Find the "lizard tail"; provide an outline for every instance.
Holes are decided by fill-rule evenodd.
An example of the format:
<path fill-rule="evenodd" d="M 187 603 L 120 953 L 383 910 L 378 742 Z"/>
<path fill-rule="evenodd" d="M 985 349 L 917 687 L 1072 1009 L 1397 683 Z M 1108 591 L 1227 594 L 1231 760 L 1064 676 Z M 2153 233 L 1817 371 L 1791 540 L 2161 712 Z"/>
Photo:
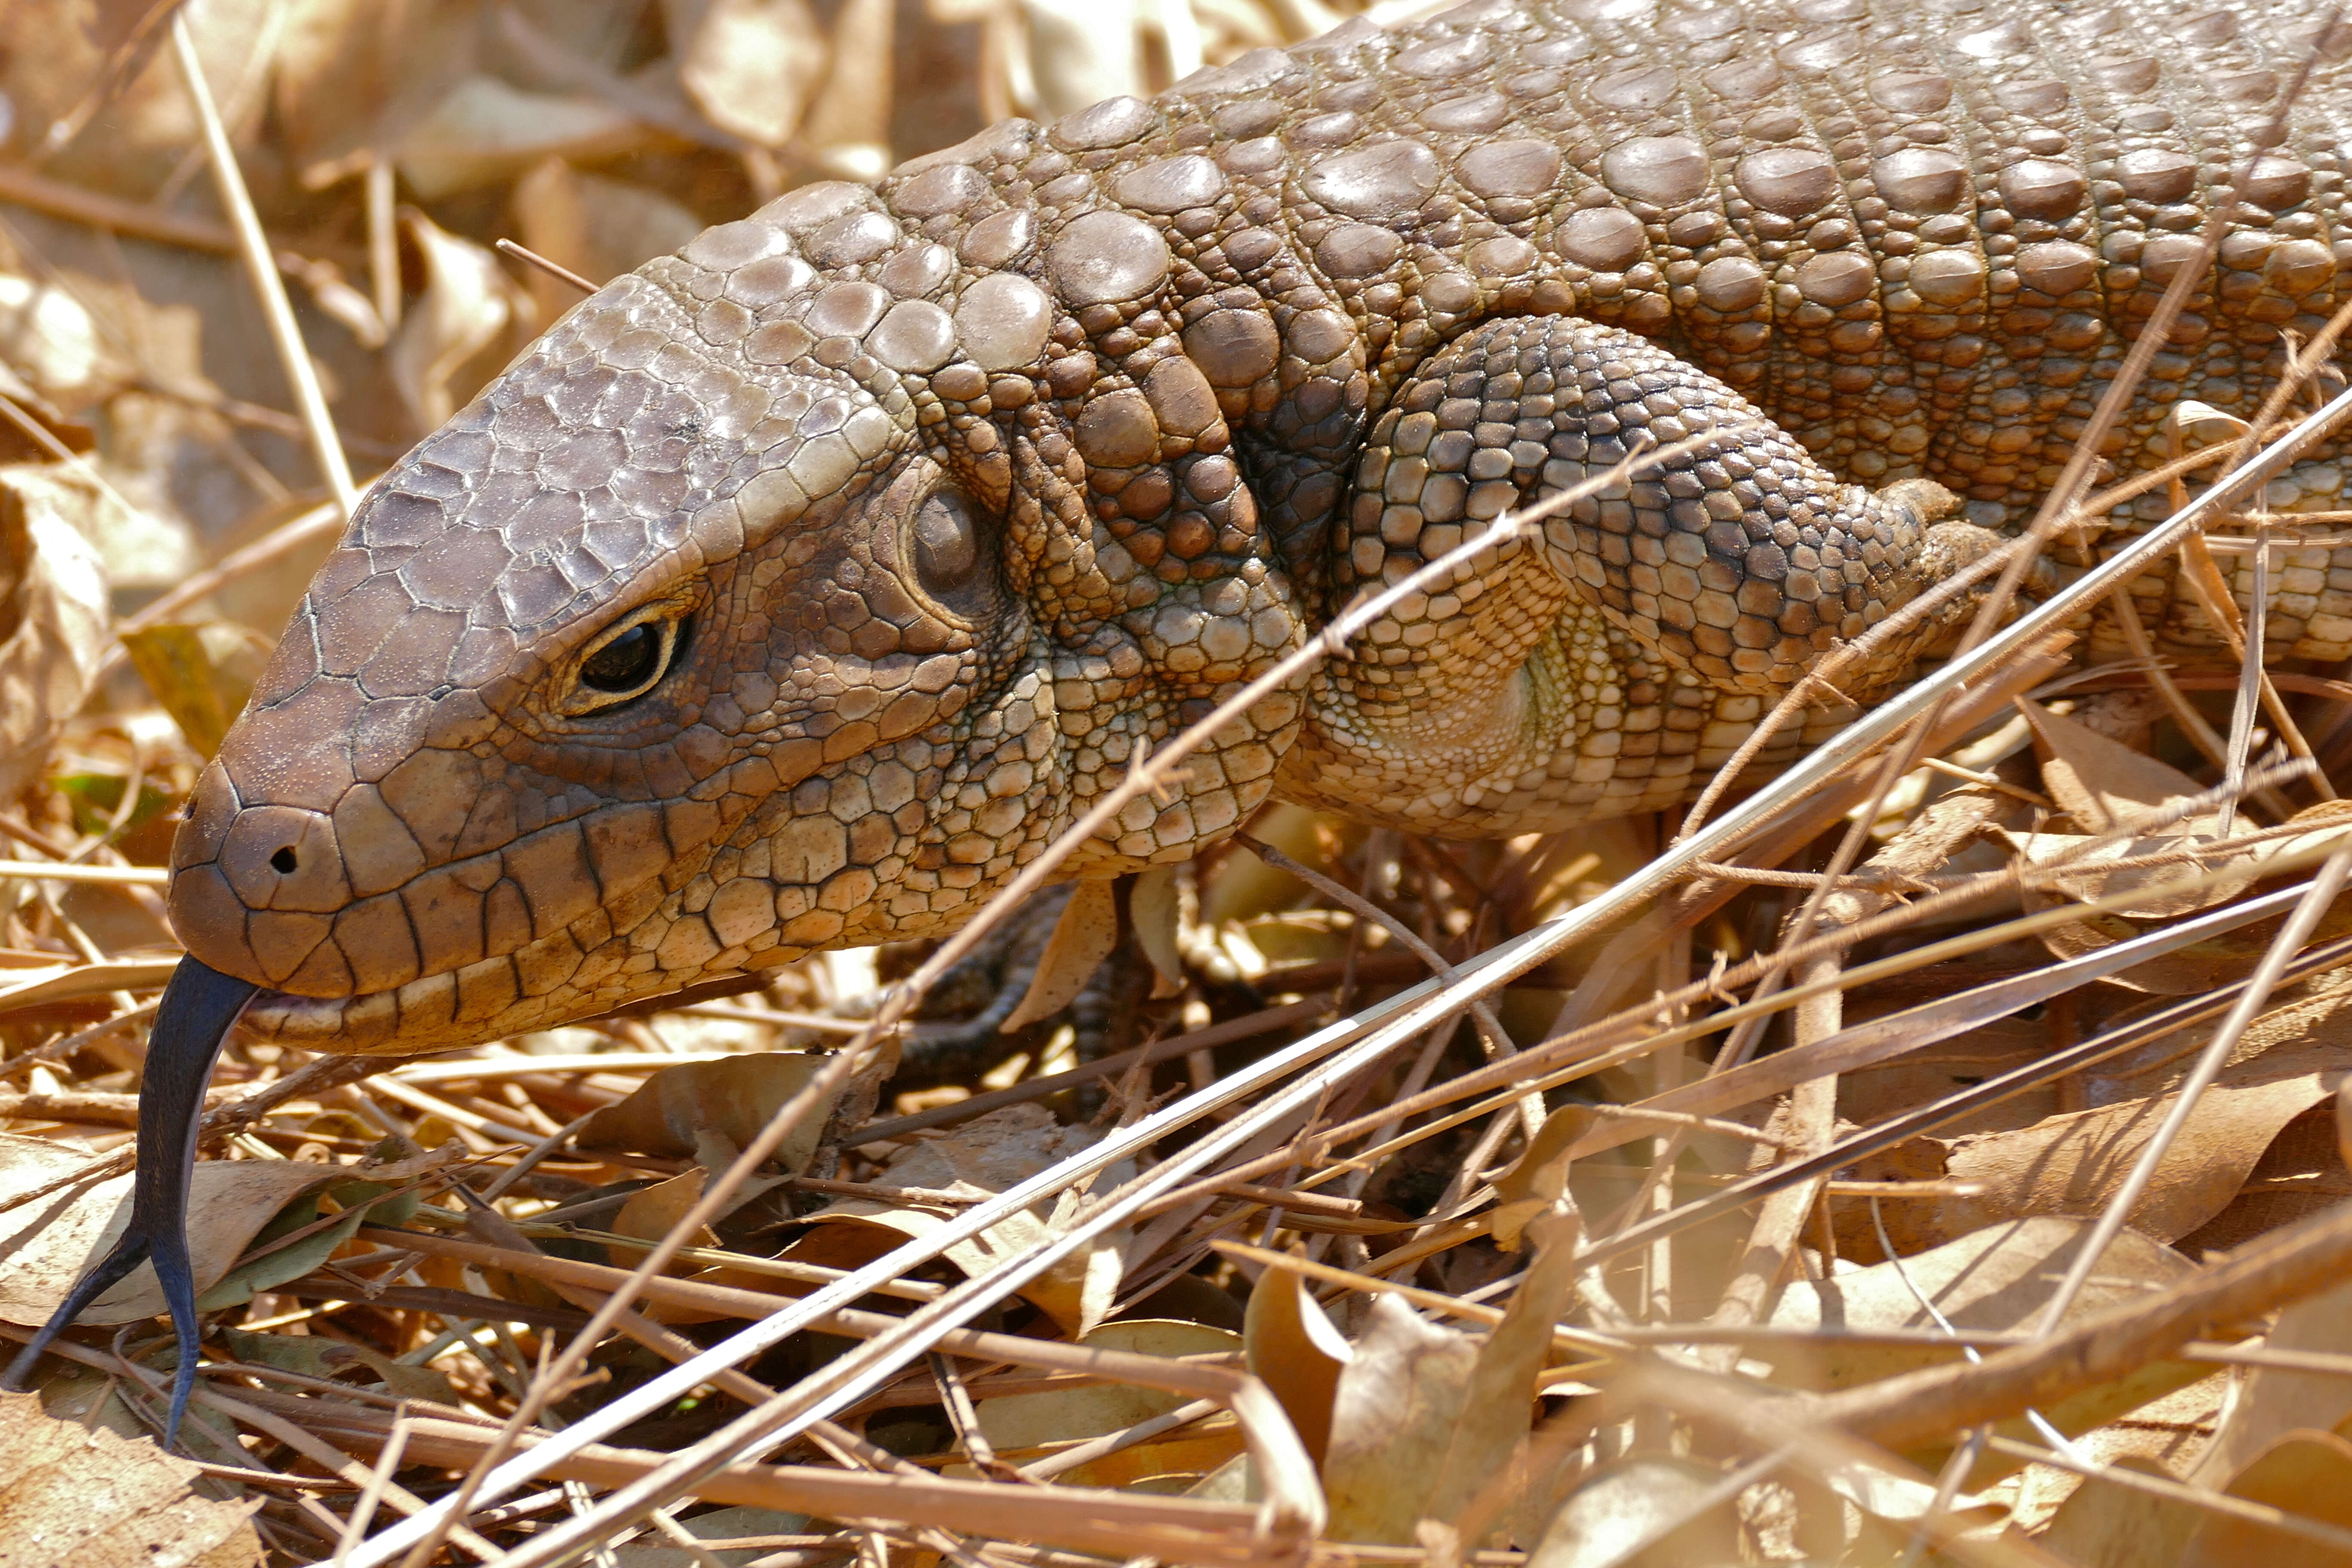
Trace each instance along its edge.
<path fill-rule="evenodd" d="M 43 1352 L 102 1293 L 151 1258 L 173 1321 L 178 1354 L 163 1446 L 173 1448 L 194 1386 L 200 1339 L 194 1283 L 185 1226 L 205 1089 L 229 1027 L 259 986 L 218 972 L 192 956 L 182 959 L 163 995 L 151 1035 L 140 1104 L 137 1163 L 129 1226 L 111 1251 L 86 1274 L 0 1379 L 0 1386 L 21 1392 Z"/>

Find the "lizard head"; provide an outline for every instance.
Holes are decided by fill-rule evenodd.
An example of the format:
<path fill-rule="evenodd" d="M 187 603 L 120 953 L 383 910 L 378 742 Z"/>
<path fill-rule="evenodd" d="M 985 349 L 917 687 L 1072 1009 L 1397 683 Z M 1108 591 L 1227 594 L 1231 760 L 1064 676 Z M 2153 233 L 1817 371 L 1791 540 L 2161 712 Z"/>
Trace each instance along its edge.
<path fill-rule="evenodd" d="M 1045 232 L 971 166 L 953 162 L 901 172 L 895 205 L 856 185 L 808 186 L 611 284 L 583 303 L 372 489 L 298 610 L 248 707 L 202 777 L 175 846 L 171 914 L 192 955 L 266 990 L 246 1017 L 261 1033 L 350 1052 L 428 1050 L 562 1022 L 829 947 L 931 933 L 955 925 L 1121 774 L 1136 753 L 1295 644 L 1301 631 L 1227 447 L 1216 395 L 1157 314 L 1171 257 L 1160 229 L 1105 210 Z M 1264 798 L 1297 704 L 1278 697 L 1196 764 L 1172 801 L 1142 802 L 1077 863 L 1093 876 L 1183 856 Z M 1122 329 L 1129 341 L 1123 367 L 1097 356 L 1101 338 Z"/>

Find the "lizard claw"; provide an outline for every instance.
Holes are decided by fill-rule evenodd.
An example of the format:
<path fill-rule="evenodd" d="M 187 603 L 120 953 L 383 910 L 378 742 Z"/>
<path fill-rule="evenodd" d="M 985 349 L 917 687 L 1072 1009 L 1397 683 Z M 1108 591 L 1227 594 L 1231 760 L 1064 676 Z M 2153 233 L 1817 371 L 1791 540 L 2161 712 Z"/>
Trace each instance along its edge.
<path fill-rule="evenodd" d="M 151 1258 L 173 1322 L 178 1354 L 163 1445 L 172 1449 L 193 1391 L 200 1337 L 192 1260 L 186 1237 L 187 1210 L 205 1089 L 227 1030 L 259 986 L 223 973 L 191 956 L 182 959 L 164 992 L 152 1026 L 141 1099 L 137 1163 L 128 1226 L 112 1249 L 86 1274 L 0 1378 L 0 1387 L 22 1392 L 42 1353 L 99 1296 Z"/>

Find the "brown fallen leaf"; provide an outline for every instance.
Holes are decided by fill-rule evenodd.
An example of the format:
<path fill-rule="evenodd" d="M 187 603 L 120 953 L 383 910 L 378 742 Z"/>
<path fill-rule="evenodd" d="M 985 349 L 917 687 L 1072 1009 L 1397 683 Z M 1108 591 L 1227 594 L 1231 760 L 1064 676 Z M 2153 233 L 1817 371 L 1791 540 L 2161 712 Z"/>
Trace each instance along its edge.
<path fill-rule="evenodd" d="M 1113 884 L 1108 880 L 1089 879 L 1077 881 L 1056 922 L 1021 1003 L 999 1027 L 1005 1033 L 1014 1032 L 1060 1011 L 1080 994 L 1090 976 L 1118 943 L 1118 921 Z"/>
<path fill-rule="evenodd" d="M 574 1136 L 575 1146 L 701 1160 L 714 1135 L 736 1151 L 747 1146 L 772 1121 L 787 1100 L 813 1079 L 827 1059 L 822 1056 L 766 1052 L 707 1062 L 686 1063 L 658 1070 L 619 1103 L 597 1110 Z M 773 1162 L 794 1174 L 807 1171 L 832 1106 L 829 1100 L 814 1107 L 779 1147 Z"/>
<path fill-rule="evenodd" d="M 2352 1531 L 2352 1443 L 2332 1432 L 2297 1429 L 2280 1437 L 2230 1480 L 2227 1494 Z M 2352 1568 L 2352 1552 L 2337 1551 L 2257 1522 L 2221 1514 L 2208 1514 L 2188 1541 L 2177 1568 L 2247 1568 L 2259 1563 L 2264 1568 Z"/>
<path fill-rule="evenodd" d="M 457 81 L 427 113 L 405 130 L 394 152 L 402 175 L 419 198 L 430 201 L 512 176 L 552 155 L 585 161 L 605 160 L 633 151 L 647 140 L 649 132 L 628 115 L 593 96 L 529 91 L 486 73 Z"/>
<path fill-rule="evenodd" d="M 2186 773 L 2022 697 L 2015 704 L 2033 731 L 2045 791 L 2083 828 L 2095 834 L 2129 827 L 2203 792 Z M 2214 835 L 2221 827 L 2218 815 L 2208 814 L 2178 821 L 2168 831 L 2189 835 Z"/>
<path fill-rule="evenodd" d="M 187 1235 L 197 1289 L 207 1305 L 226 1305 L 209 1298 L 258 1235 L 289 1205 L 311 1194 L 352 1181 L 388 1184 L 406 1182 L 447 1163 L 446 1155 L 430 1154 L 382 1165 L 331 1165 L 274 1161 L 200 1161 L 194 1169 Z M 127 1173 L 87 1187 L 68 1187 L 0 1214 L 0 1320 L 27 1326 L 44 1322 L 91 1260 L 110 1247 L 127 1223 L 132 1175 Z M 87 1164 L 89 1156 L 46 1140 L 0 1134 L 0 1197 L 42 1186 Z M 80 1321 L 94 1325 L 121 1324 L 155 1316 L 165 1310 L 152 1264 L 143 1264 L 86 1309 Z M 306 1272 L 310 1265 L 296 1258 L 279 1258 L 282 1279 Z"/>
<path fill-rule="evenodd" d="M 1425 1320 L 1393 1296 L 1382 1294 L 1369 1304 L 1364 1329 L 1339 1378 L 1323 1470 L 1330 1513 L 1327 1534 L 1337 1541 L 1402 1544 L 1412 1542 L 1437 1463 L 1464 1411 L 1478 1347 L 1469 1337 Z"/>
<path fill-rule="evenodd" d="M 1937 1331 L 1944 1327 L 2003 1331 L 2032 1330 L 2092 1226 L 2091 1220 L 2039 1216 L 1991 1226 L 1926 1252 L 1817 1281 L 1792 1281 L 1769 1321 L 1790 1330 Z M 1770 1366 L 1772 1382 L 1805 1388 L 1849 1387 L 1957 1358 L 1960 1352 L 1926 1344 L 1872 1344 L 1829 1340 L 1750 1347 L 1751 1357 Z M 2065 1316 L 2068 1323 L 2187 1278 L 2196 1270 L 2187 1258 L 2145 1236 L 2126 1229 L 2109 1247 Z M 2090 1430 L 2208 1375 L 2210 1368 L 2161 1360 L 2138 1368 L 2129 1377 L 2084 1391 L 2040 1412 L 2058 1429 L 2071 1435 Z M 2014 1467 L 2014 1462 L 1987 1458 L 1975 1473 L 1979 1480 Z M 2031 1439 L 2038 1436 L 2021 1421 L 2008 1435 Z"/>
<path fill-rule="evenodd" d="M 1596 1468 L 1579 1484 L 1555 1513 L 1528 1557 L 1528 1568 L 1695 1568 L 1740 1561 L 1738 1518 L 1727 1505 L 1701 1509 L 1709 1491 L 1723 1480 L 1722 1471 L 1693 1459 L 1643 1457 L 1616 1460 Z"/>
<path fill-rule="evenodd" d="M 96 552 L 68 520 L 71 493 L 37 466 L 0 468 L 0 802 L 10 802 L 40 777 L 55 743 L 85 699 L 110 641 L 109 587 Z"/>
<path fill-rule="evenodd" d="M 1328 1445 L 1339 1378 L 1354 1352 L 1305 1286 L 1302 1277 L 1287 1269 L 1267 1269 L 1252 1291 L 1245 1311 L 1244 1334 L 1249 1371 L 1266 1383 L 1290 1419 L 1311 1459 L 1321 1465 Z"/>
<path fill-rule="evenodd" d="M 982 1434 L 998 1454 L 1024 1461 L 1047 1455 L 1089 1438 L 1110 1434 L 1176 1409 L 1189 1402 L 1185 1394 L 1118 1384 L 1000 1396 L 978 1401 L 976 1411 Z M 1229 1416 L 1221 1415 L 1063 1473 L 1056 1479 L 1076 1485 L 1126 1486 L 1150 1476 L 1179 1474 L 1197 1476 L 1214 1469 L 1243 1451 L 1243 1435 Z M 1078 1343 L 1093 1349 L 1173 1358 L 1230 1352 L 1242 1346 L 1239 1335 L 1203 1325 L 1171 1320 L 1126 1320 L 1099 1325 L 1079 1338 Z"/>
<path fill-rule="evenodd" d="M 1921 1205 L 1915 1237 L 1954 1237 L 2024 1215 L 2095 1215 L 2119 1187 L 2171 1107 L 2169 1091 L 2079 1112 L 2054 1115 L 2030 1127 L 1941 1140 L 1943 1176 L 1970 1188 Z M 2127 1219 L 2134 1228 L 2167 1242 L 2189 1234 L 2225 1208 L 2280 1130 L 2334 1092 L 2352 1061 L 2341 1047 L 2270 1052 L 2227 1067 L 2201 1097 Z"/>
<path fill-rule="evenodd" d="M 645 187 L 579 170 L 562 158 L 550 156 L 536 165 L 514 185 L 511 203 L 525 247 L 599 285 L 653 258 L 682 248 L 705 226 L 697 214 L 666 195 Z M 526 281 L 538 302 L 541 320 L 551 321 L 582 299 L 576 289 L 533 268 Z"/>
<path fill-rule="evenodd" d="M 2189 1477 L 2198 1484 L 2221 1489 L 2273 1444 L 2296 1429 L 2335 1429 L 2352 1423 L 2352 1380 L 2272 1367 L 2257 1367 L 2246 1372 L 2222 1423 Z M 2352 1351 L 2352 1283 L 2294 1302 L 2283 1309 L 2263 1342 L 2270 1349 L 2341 1354 Z"/>
<path fill-rule="evenodd" d="M 674 46 L 678 82 L 710 124 L 761 145 L 779 148 L 793 138 L 830 62 L 824 30 L 805 0 L 664 0 L 663 11 Z"/>
<path fill-rule="evenodd" d="M 404 212 L 404 226 L 424 259 L 427 288 L 412 304 L 389 351 L 389 371 L 418 428 L 430 430 L 446 421 L 483 376 L 467 374 L 477 358 L 485 358 L 504 341 L 511 324 L 529 320 L 530 300 L 508 276 L 489 249 L 439 228 L 420 211 Z"/>
<path fill-rule="evenodd" d="M 215 753 L 228 728 L 244 707 L 259 672 L 260 661 L 251 657 L 246 640 L 231 626 L 168 624 L 125 633 L 121 640 L 131 662 L 152 695 L 177 724 L 189 745 L 207 760 Z"/>
<path fill-rule="evenodd" d="M 150 1441 L 135 1441 L 47 1415 L 37 1394 L 0 1394 L 0 1568 L 246 1568 L 263 1560 L 262 1545 L 249 1518 L 258 1503 L 202 1496 L 193 1489 L 205 1472 L 196 1463 L 164 1453 Z"/>
<path fill-rule="evenodd" d="M 927 1139 L 892 1155 L 877 1178 L 879 1184 L 943 1193 L 952 1199 L 984 1200 L 1085 1150 L 1103 1137 L 1099 1129 L 1062 1125 L 1042 1106 L 1027 1102 L 990 1112 L 941 1137 Z M 1020 1292 L 1069 1332 L 1084 1335 L 1107 1315 L 1124 1268 L 1124 1249 L 1131 1233 L 1123 1228 L 1099 1236 L 1089 1247 L 1033 1279 Z M 1104 1190 L 1132 1174 L 1132 1163 L 1120 1161 L 1088 1183 L 1066 1189 L 1046 1210 L 1027 1209 L 946 1250 L 945 1257 L 970 1276 L 979 1277 L 1002 1258 L 1060 1233 L 1085 1201 L 1088 1184 Z M 864 1197 L 845 1198 L 806 1217 L 814 1225 L 880 1227 L 909 1238 L 927 1236 L 962 1210 L 961 1204 L 897 1204 Z"/>
<path fill-rule="evenodd" d="M 2041 1544 L 2077 1568 L 2168 1568 L 2179 1562 L 2181 1552 L 2207 1512 L 2191 1502 L 2163 1498 L 2094 1477 L 2088 1479 L 2063 1502 L 2039 1539 Z M 2157 1463 L 2135 1455 L 2113 1461 L 2114 1467 L 2175 1480 Z"/>

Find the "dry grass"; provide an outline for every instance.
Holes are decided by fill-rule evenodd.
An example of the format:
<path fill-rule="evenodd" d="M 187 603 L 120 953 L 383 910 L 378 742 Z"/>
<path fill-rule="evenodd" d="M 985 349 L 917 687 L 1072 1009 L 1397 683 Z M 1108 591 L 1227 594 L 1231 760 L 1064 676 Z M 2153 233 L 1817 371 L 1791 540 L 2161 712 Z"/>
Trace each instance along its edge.
<path fill-rule="evenodd" d="M 2333 335 L 2310 346 L 2242 441 L 2174 464 L 2171 520 L 2102 541 L 2055 597 L 2020 606 L 2022 574 L 2131 499 L 2071 471 L 2025 538 L 1955 584 L 1986 607 L 1950 658 L 1778 780 L 1738 775 L 1687 811 L 1491 844 L 1427 841 L 1275 805 L 1243 837 L 1124 896 L 1126 943 L 1072 1005 L 1014 1034 L 957 1027 L 1039 964 L 1020 910 L 1052 859 L 950 944 L 794 964 L 742 993 L 392 1066 L 233 1044 L 206 1123 L 213 1195 L 198 1215 L 213 1329 L 177 1489 L 257 1510 L 154 1515 L 152 1542 L 295 1561 L 697 1563 L 2223 1563 L 2254 1550 L 2348 1551 L 2352 1339 L 2329 1292 L 2352 1250 L 2333 1092 L 2352 1060 L 2347 816 L 2333 806 L 2352 689 L 2336 672 L 2263 666 L 2263 618 L 2210 596 L 2214 662 L 2175 666 L 2137 629 L 2124 585 L 2178 555 L 2207 584 L 2214 553 L 2287 550 L 2291 520 L 2246 516 L 2270 474 L 2326 442 L 2351 401 L 2314 404 Z M 176 954 L 156 899 L 174 810 L 362 480 L 443 414 L 571 295 L 490 247 L 511 236 L 592 279 L 799 180 L 872 171 L 1013 110 L 1051 110 L 1329 25 L 1318 0 L 1209 3 L 1076 21 L 1044 6 L 687 5 L 420 8 L 396 34 L 368 6 L 256 5 L 172 23 L 160 6 L 94 32 L 37 5 L 63 63 L 0 69 L 18 121 L 0 176 L 0 393 L 10 616 L 52 639 L 8 708 L 0 874 L 0 1230 L 16 1228 L 0 1323 L 37 1324 L 81 1256 L 38 1243 L 115 1201 L 153 995 Z M 39 1392 L 49 1412 L 134 1436 L 159 1423 L 171 1339 L 136 1306 L 61 1344 Z M 2084 675 L 2066 628 L 2095 612 L 2143 657 Z M 188 63 L 215 83 L 216 115 L 187 110 Z M 1206 727 L 1127 782 L 1150 791 Z M 162 1459 L 108 1447 L 116 1479 Z"/>

